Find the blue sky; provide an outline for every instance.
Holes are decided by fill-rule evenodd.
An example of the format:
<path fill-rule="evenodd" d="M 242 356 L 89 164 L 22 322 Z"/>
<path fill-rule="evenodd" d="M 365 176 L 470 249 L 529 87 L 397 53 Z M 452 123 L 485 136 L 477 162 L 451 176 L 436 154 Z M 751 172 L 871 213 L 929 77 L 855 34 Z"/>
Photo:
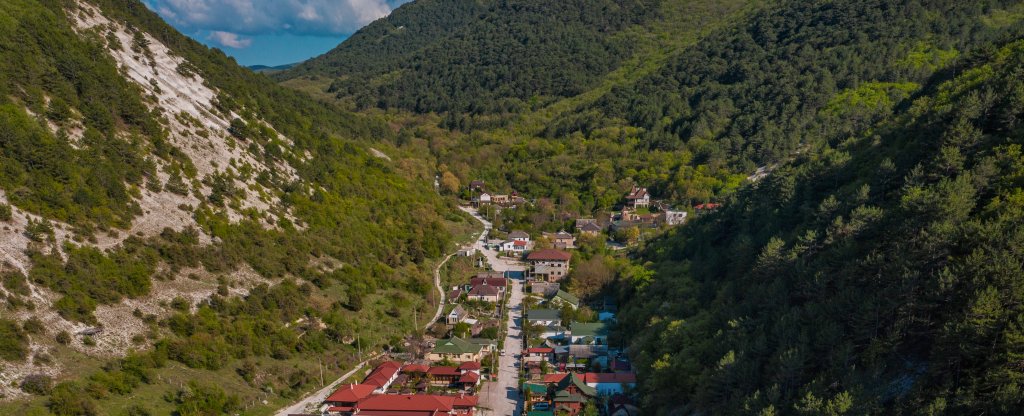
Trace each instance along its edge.
<path fill-rule="evenodd" d="M 236 59 L 242 65 L 278 65 L 299 62 L 326 52 L 363 26 L 390 13 L 393 9 L 410 0 L 143 0 L 145 4 L 183 33 L 207 45 L 219 48 Z"/>

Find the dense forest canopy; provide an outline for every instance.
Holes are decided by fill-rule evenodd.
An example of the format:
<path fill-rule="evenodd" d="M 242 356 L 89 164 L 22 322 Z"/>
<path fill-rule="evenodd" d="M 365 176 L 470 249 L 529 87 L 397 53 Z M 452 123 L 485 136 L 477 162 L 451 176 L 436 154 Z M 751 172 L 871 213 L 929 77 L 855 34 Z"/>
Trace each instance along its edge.
<path fill-rule="evenodd" d="M 803 156 L 728 200 L 726 211 L 703 218 L 650 245 L 640 256 L 655 273 L 653 281 L 625 289 L 633 300 L 623 313 L 622 330 L 637 337 L 631 349 L 641 368 L 646 405 L 661 412 L 735 414 L 1017 414 L 1024 410 L 1020 388 L 1023 345 L 1021 296 L 1024 280 L 1020 200 L 1022 159 L 1021 97 L 1024 44 L 1015 42 L 998 49 L 987 49 L 965 58 L 953 80 L 933 83 L 892 117 L 822 153 Z"/>
<path fill-rule="evenodd" d="M 358 107 L 396 108 L 418 112 L 497 113 L 521 111 L 539 100 L 576 95 L 583 92 L 630 54 L 630 45 L 614 34 L 653 16 L 655 2 L 651 0 L 546 1 L 530 0 L 427 0 L 413 2 L 397 9 L 391 15 L 364 28 L 334 50 L 275 76 L 279 80 L 311 75 L 337 78 L 328 91 L 354 101 Z"/>

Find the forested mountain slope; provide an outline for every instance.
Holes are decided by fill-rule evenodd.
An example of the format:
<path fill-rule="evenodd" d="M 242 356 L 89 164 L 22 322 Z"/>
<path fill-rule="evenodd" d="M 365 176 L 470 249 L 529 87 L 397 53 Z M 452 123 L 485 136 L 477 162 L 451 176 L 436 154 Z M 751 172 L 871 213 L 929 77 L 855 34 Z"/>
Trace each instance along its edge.
<path fill-rule="evenodd" d="M 617 35 L 623 30 L 653 17 L 657 1 L 651 0 L 578 0 L 566 1 L 516 0 L 421 0 L 401 6 L 389 16 L 369 25 L 328 53 L 275 76 L 284 79 L 313 75 L 337 78 L 328 91 L 341 97 L 353 99 L 359 107 L 396 108 L 419 112 L 493 113 L 523 111 L 531 101 L 577 95 L 592 87 L 600 76 L 612 70 L 632 52 L 628 39 Z"/>
<path fill-rule="evenodd" d="M 136 0 L 9 0 L 0 3 L 0 297 L 4 302 L 0 318 L 0 396 L 7 400 L 41 397 L 9 408 L 0 402 L 0 414 L 24 414 L 39 411 L 41 403 L 57 414 L 87 414 L 101 407 L 105 414 L 119 414 L 142 397 L 167 399 L 142 403 L 165 415 L 198 395 L 219 395 L 209 379 L 232 392 L 217 413 L 234 412 L 240 402 L 278 404 L 308 387 L 317 363 L 309 354 L 321 357 L 330 376 L 345 366 L 356 354 L 349 344 L 361 335 L 364 349 L 398 341 L 420 310 L 431 310 L 430 260 L 443 254 L 450 237 L 444 217 L 451 211 L 434 191 L 432 166 L 390 147 L 391 159 L 373 156 L 379 140 L 395 135 L 382 121 L 320 104 L 235 64 L 231 59 L 182 36 Z M 182 390 L 193 379 L 209 381 Z"/>
<path fill-rule="evenodd" d="M 655 273 L 652 280 L 633 281 L 622 295 L 629 300 L 620 317 L 622 334 L 635 340 L 630 348 L 640 370 L 645 405 L 661 414 L 839 415 L 848 414 L 1020 414 L 1024 409 L 1022 386 L 1024 355 L 1024 228 L 1024 175 L 1022 104 L 1024 97 L 1024 43 L 1019 41 L 982 49 L 963 58 L 943 77 L 933 80 L 918 94 L 900 102 L 890 120 L 871 125 L 818 154 L 803 155 L 726 201 L 727 209 L 702 218 L 651 244 L 639 255 Z"/>

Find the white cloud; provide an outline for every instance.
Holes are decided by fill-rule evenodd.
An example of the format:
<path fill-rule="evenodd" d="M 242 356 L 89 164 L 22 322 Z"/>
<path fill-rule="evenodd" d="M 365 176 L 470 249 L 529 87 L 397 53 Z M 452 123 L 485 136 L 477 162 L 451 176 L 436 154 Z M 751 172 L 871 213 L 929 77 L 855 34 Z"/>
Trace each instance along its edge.
<path fill-rule="evenodd" d="M 247 38 L 243 38 L 234 33 L 221 31 L 214 31 L 209 34 L 209 39 L 213 40 L 224 46 L 236 49 L 243 49 L 249 47 L 252 43 L 252 39 Z"/>
<path fill-rule="evenodd" d="M 390 13 L 392 8 L 409 0 L 146 0 L 148 6 L 177 27 L 187 30 L 200 30 L 249 35 L 276 33 L 287 33 L 311 35 L 343 35 L 350 34 L 369 23 Z"/>

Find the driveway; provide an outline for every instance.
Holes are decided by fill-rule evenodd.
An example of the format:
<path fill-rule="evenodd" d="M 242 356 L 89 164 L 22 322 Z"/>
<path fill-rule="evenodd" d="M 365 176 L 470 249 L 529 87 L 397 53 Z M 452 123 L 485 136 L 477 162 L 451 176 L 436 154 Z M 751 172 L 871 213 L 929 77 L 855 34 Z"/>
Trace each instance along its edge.
<path fill-rule="evenodd" d="M 522 273 L 516 273 L 517 277 L 510 280 L 509 318 L 507 322 L 507 333 L 504 343 L 504 353 L 499 357 L 498 380 L 485 383 L 480 394 L 481 398 L 478 410 L 478 414 L 490 416 L 502 416 L 519 415 L 523 409 L 518 387 L 520 354 L 522 350 L 521 328 L 516 324 L 522 320 L 523 308 L 523 282 L 521 278 Z M 519 261 L 498 256 L 496 251 L 486 249 L 485 244 L 480 239 L 473 245 L 486 257 L 494 271 L 525 271 L 526 267 Z M 479 215 L 475 209 L 462 207 L 462 210 L 472 215 L 489 229 L 491 224 Z"/>

